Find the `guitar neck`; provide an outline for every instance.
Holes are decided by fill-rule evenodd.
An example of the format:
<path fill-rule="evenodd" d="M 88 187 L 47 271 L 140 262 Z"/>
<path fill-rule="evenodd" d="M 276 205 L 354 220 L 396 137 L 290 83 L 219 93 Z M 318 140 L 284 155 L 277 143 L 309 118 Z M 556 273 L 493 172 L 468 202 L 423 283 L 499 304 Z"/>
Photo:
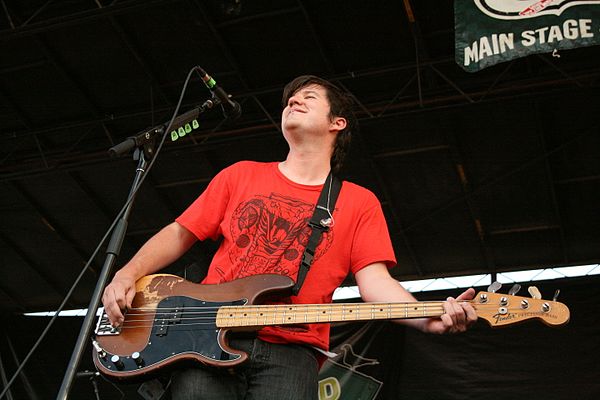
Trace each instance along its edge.
<path fill-rule="evenodd" d="M 305 304 L 279 305 L 224 306 L 220 308 L 217 314 L 216 325 L 220 328 L 236 328 L 294 324 L 321 323 L 368 320 L 408 319 L 440 316 L 444 314 L 443 303 L 438 301 L 430 302 L 380 303 Z"/>

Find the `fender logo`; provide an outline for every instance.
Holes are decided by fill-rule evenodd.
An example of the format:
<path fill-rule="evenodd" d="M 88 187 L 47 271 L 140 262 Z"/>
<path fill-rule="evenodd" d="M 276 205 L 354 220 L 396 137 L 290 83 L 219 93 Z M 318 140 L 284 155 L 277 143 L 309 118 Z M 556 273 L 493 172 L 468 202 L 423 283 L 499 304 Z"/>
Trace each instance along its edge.
<path fill-rule="evenodd" d="M 545 319 L 547 318 L 556 319 L 559 317 L 553 314 L 547 314 L 541 311 L 535 312 L 513 313 L 502 314 L 498 313 L 492 316 L 495 321 L 495 325 L 503 322 L 515 320 L 519 318 L 524 318 L 541 317 Z"/>
<path fill-rule="evenodd" d="M 518 318 L 516 314 L 500 314 L 498 313 L 493 316 L 494 320 L 495 318 L 495 323 L 497 324 L 501 322 L 508 321 Z"/>

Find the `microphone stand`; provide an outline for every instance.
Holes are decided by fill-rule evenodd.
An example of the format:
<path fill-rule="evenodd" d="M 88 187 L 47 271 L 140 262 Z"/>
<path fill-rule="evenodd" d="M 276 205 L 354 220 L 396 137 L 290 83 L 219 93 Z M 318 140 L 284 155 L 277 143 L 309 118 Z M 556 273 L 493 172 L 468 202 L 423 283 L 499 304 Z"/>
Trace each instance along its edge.
<path fill-rule="evenodd" d="M 107 283 L 113 266 L 119 254 L 127 228 L 127 221 L 133 206 L 133 199 L 132 199 L 114 229 L 106 252 L 106 258 L 100 273 L 97 284 L 89 304 L 87 312 L 63 380 L 57 399 L 67 399 L 68 394 L 72 385 L 76 372 L 77 366 L 85 349 L 86 343 L 93 324 L 97 309 L 100 303 L 103 290 Z M 135 175 L 129 195 L 134 194 L 147 165 L 146 158 L 143 151 L 137 148 L 134 154 L 134 159 L 137 157 L 138 162 Z"/>
<path fill-rule="evenodd" d="M 86 341 L 92 328 L 96 312 L 101 300 L 102 293 L 107 283 L 113 266 L 120 252 L 127 228 L 129 218 L 135 198 L 130 198 L 136 194 L 139 185 L 148 164 L 148 160 L 154 155 L 155 138 L 164 132 L 168 124 L 162 124 L 131 137 L 111 148 L 109 152 L 112 156 L 121 155 L 135 148 L 134 159 L 138 161 L 134 178 L 128 197 L 128 204 L 118 221 L 111 235 L 110 241 L 106 251 L 106 258 L 102 268 L 78 337 L 58 394 L 57 399 L 66 400 L 76 375 L 76 370 L 86 346 Z M 172 132 L 176 132 L 183 127 L 185 133 L 185 126 L 193 123 L 201 113 L 221 103 L 216 97 L 206 101 L 200 106 L 175 118 L 171 125 Z M 176 140 L 177 138 L 172 134 L 171 140 Z"/>

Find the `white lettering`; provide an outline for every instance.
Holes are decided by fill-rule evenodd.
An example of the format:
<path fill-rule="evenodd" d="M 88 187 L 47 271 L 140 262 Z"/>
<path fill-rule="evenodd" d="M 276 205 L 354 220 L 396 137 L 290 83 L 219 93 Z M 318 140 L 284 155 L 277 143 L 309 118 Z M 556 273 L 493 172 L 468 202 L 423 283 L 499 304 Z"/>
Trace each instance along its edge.
<path fill-rule="evenodd" d="M 514 49 L 514 35 L 513 33 L 510 33 L 506 34 L 500 34 L 499 36 L 500 52 L 502 53 L 506 52 L 507 49 Z"/>
<path fill-rule="evenodd" d="M 492 34 L 491 38 L 492 40 L 493 55 L 494 54 L 499 54 L 499 51 L 498 38 L 497 34 Z"/>
<path fill-rule="evenodd" d="M 548 38 L 548 43 L 551 43 L 555 41 L 559 41 L 563 40 L 563 37 L 562 32 L 559 26 L 555 25 L 551 26 L 549 31 Z"/>
<path fill-rule="evenodd" d="M 594 35 L 591 31 L 591 19 L 580 19 L 579 22 L 579 29 L 581 33 L 581 37 L 584 38 L 590 38 L 594 36 Z"/>
<path fill-rule="evenodd" d="M 542 44 L 546 42 L 545 33 L 549 28 L 548 27 L 544 27 L 536 30 L 534 31 L 538 33 L 538 39 L 540 44 Z"/>
<path fill-rule="evenodd" d="M 478 52 L 477 42 L 473 42 L 473 44 L 469 47 L 464 48 L 464 65 L 466 66 L 470 65 L 471 62 L 477 62 L 479 61 Z"/>
<path fill-rule="evenodd" d="M 578 36 L 577 21 L 571 19 L 567 20 L 563 23 L 563 30 L 564 38 L 569 39 L 577 39 Z"/>
<path fill-rule="evenodd" d="M 535 42 L 535 38 L 534 31 L 530 30 L 526 31 L 523 31 L 521 35 L 523 39 L 522 40 L 521 42 L 523 46 L 527 46 L 527 47 L 531 46 L 536 43 Z"/>
<path fill-rule="evenodd" d="M 479 54 L 480 59 L 484 58 L 484 57 L 493 55 L 492 49 L 490 46 L 489 41 L 487 37 L 483 37 L 480 39 Z"/>
<path fill-rule="evenodd" d="M 595 36 L 592 30 L 592 19 L 580 19 L 578 20 L 570 19 L 564 21 L 562 25 L 555 25 L 539 28 L 534 31 L 530 30 L 524 31 L 521 34 L 521 44 L 524 46 L 531 46 L 537 43 L 540 44 L 558 42 L 564 40 L 564 39 L 573 40 L 580 38 L 591 38 Z"/>

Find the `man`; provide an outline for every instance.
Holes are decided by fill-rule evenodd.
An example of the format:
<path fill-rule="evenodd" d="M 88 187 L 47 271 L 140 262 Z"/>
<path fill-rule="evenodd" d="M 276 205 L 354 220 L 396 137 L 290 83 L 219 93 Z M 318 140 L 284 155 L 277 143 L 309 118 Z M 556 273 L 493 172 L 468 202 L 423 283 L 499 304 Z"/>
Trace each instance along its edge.
<path fill-rule="evenodd" d="M 240 162 L 221 171 L 211 182 L 205 191 L 181 216 L 150 239 L 116 275 L 104 291 L 103 302 L 111 322 L 117 325 L 123 322 L 123 311 L 131 306 L 137 280 L 170 264 L 183 254 L 198 240 L 224 238 L 202 283 L 213 284 L 261 273 L 278 273 L 295 279 L 310 229 L 307 225 L 321 191 L 329 189 L 328 173 L 339 169 L 356 122 L 352 112 L 352 99 L 333 84 L 313 76 L 300 76 L 286 86 L 283 97 L 282 130 L 289 147 L 287 158 L 281 163 Z M 262 328 L 256 338 L 233 340 L 232 347 L 250 352 L 250 359 L 233 370 L 212 369 L 202 366 L 175 372 L 171 386 L 174 399 L 316 399 L 318 366 L 315 349 L 328 350 L 329 324 Z M 310 304 L 331 302 L 333 292 L 351 271 L 354 275 L 364 301 L 404 302 L 415 299 L 391 277 L 387 269 L 396 263 L 381 205 L 370 191 L 348 182 L 344 182 L 334 209 L 330 209 L 333 227 L 323 236 L 316 251 L 314 262 L 299 293 L 281 301 Z M 472 299 L 475 290 L 469 289 L 456 299 L 449 298 L 444 304 L 445 313 L 443 317 L 398 321 L 429 333 L 462 332 L 477 319 L 474 309 L 467 303 L 456 301 Z"/>

